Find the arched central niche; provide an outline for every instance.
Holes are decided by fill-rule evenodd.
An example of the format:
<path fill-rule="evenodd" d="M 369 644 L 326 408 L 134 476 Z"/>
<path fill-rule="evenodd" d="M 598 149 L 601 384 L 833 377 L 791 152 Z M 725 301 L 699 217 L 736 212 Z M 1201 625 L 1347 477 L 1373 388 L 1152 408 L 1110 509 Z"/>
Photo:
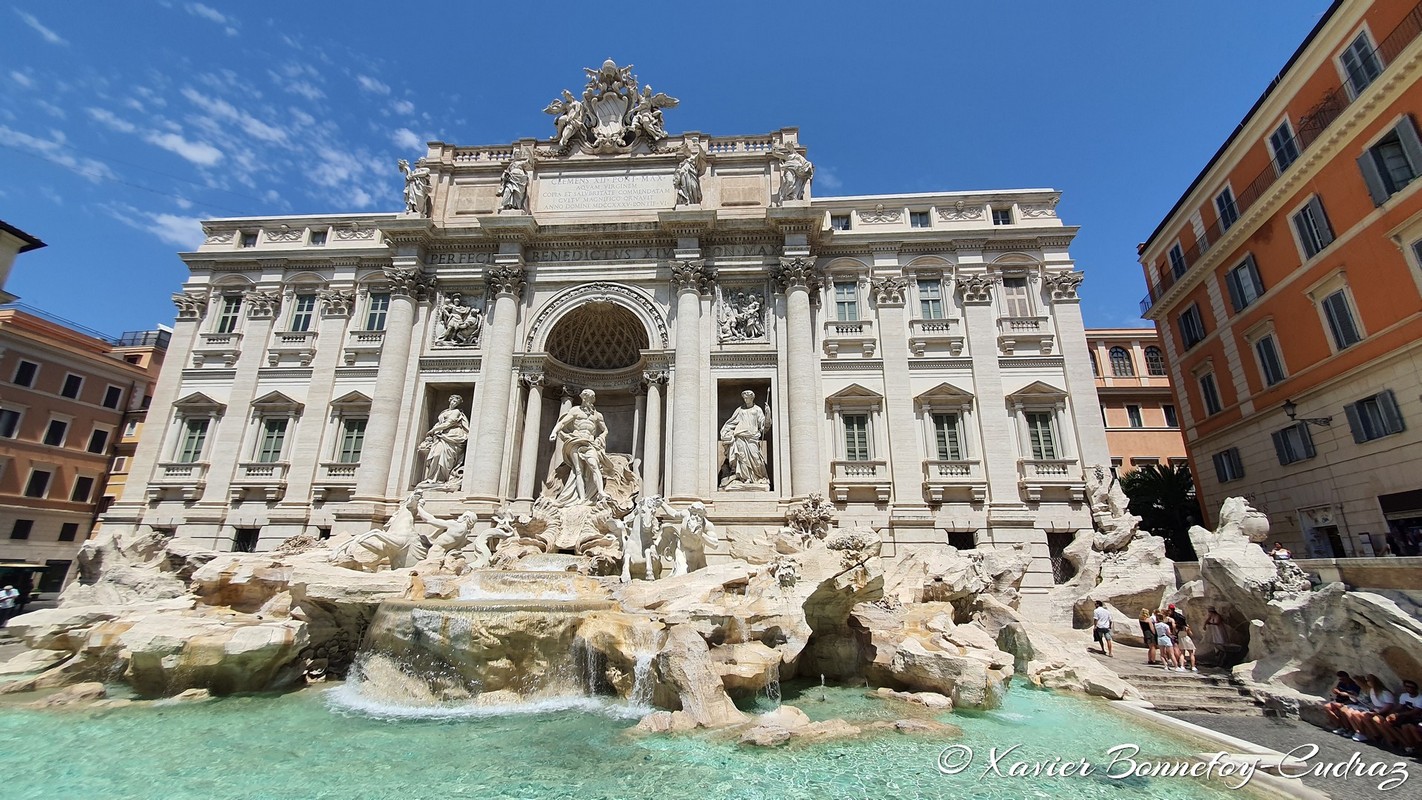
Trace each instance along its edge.
<path fill-rule="evenodd" d="M 631 311 L 625 307 L 609 301 L 589 300 L 563 316 L 549 333 L 545 348 L 547 354 L 558 361 L 571 367 L 590 370 L 617 370 L 632 367 L 642 359 L 642 351 L 649 348 L 648 335 L 642 321 Z"/>

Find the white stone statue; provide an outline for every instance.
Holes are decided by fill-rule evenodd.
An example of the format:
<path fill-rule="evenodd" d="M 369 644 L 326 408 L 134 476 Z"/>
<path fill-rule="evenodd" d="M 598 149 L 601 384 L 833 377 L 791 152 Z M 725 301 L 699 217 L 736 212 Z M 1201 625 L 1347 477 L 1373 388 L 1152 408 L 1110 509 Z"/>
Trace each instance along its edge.
<path fill-rule="evenodd" d="M 726 444 L 726 463 L 730 472 L 720 483 L 719 488 L 723 490 L 767 490 L 770 485 L 765 457 L 762 448 L 762 439 L 769 425 L 769 411 L 755 405 L 755 392 L 748 390 L 741 392 L 742 406 L 734 411 L 720 431 L 720 440 Z"/>
<path fill-rule="evenodd" d="M 640 135 L 653 145 L 667 137 L 663 120 L 662 108 L 676 107 L 678 100 L 663 93 L 654 93 L 651 85 L 647 84 L 643 88 L 633 109 L 630 128 L 634 137 Z"/>
<path fill-rule="evenodd" d="M 335 548 L 328 559 L 331 563 L 352 569 L 374 572 L 383 564 L 387 564 L 393 569 L 400 569 L 414 564 L 426 557 L 428 545 L 415 530 L 415 515 L 422 501 L 422 492 L 416 491 L 409 494 L 384 528 L 378 528 L 355 536 Z M 374 556 L 374 560 L 368 560 L 359 555 L 363 552 Z"/>
<path fill-rule="evenodd" d="M 427 488 L 445 485 L 461 476 L 469 432 L 469 420 L 460 409 L 463 400 L 458 394 L 449 398 L 448 408 L 439 415 L 435 423 L 427 433 L 418 448 L 424 459 L 424 478 L 416 488 Z"/>
<path fill-rule="evenodd" d="M 405 179 L 404 196 L 406 212 L 426 217 L 430 215 L 430 200 L 431 190 L 429 169 L 417 163 L 415 168 L 411 169 L 409 162 L 404 159 L 399 159 L 398 166 Z"/>
<path fill-rule="evenodd" d="M 428 558 L 441 559 L 449 552 L 461 551 L 468 545 L 477 521 L 477 515 L 473 512 L 464 512 L 453 519 L 447 520 L 440 519 L 427 510 L 422 500 L 416 506 L 415 513 L 421 520 L 438 528 L 440 532 L 429 538 Z"/>
<path fill-rule="evenodd" d="M 519 151 L 514 156 L 505 170 L 500 183 L 501 210 L 512 210 L 521 211 L 526 210 L 528 184 L 531 178 L 532 158 L 527 152 Z"/>
<path fill-rule="evenodd" d="M 605 476 L 618 470 L 605 451 L 608 432 L 603 416 L 595 407 L 596 392 L 585 388 L 580 394 L 581 405 L 569 408 L 557 421 L 549 438 L 556 443 L 552 475 L 559 465 L 567 465 L 568 473 L 561 489 L 553 500 L 555 504 L 561 506 L 599 502 L 607 496 L 604 488 Z"/>
<path fill-rule="evenodd" d="M 781 205 L 788 200 L 803 200 L 806 189 L 813 176 L 813 164 L 791 146 L 781 145 L 771 150 L 771 155 L 780 161 L 781 183 L 775 199 L 775 205 Z"/>
<path fill-rule="evenodd" d="M 564 151 L 573 143 L 580 140 L 587 129 L 586 110 L 583 103 L 574 97 L 568 90 L 563 89 L 561 99 L 555 98 L 543 112 L 555 116 L 556 142 L 558 151 Z"/>
<path fill-rule="evenodd" d="M 699 147 L 693 147 L 688 143 L 682 147 L 683 158 L 679 163 L 673 175 L 673 181 L 677 196 L 676 205 L 700 205 L 702 201 L 701 175 L 704 170 L 704 157 Z"/>
<path fill-rule="evenodd" d="M 659 514 L 670 516 L 676 513 L 661 495 L 638 499 L 634 504 L 632 511 L 622 518 L 624 529 L 621 581 L 625 583 L 631 581 L 631 567 L 634 563 L 643 565 L 644 575 L 648 580 L 656 579 L 660 570 L 660 557 L 656 546 L 659 536 Z"/>
<path fill-rule="evenodd" d="M 763 339 L 765 335 L 763 298 L 759 292 L 749 292 L 739 291 L 732 295 L 724 297 L 721 303 L 718 321 L 718 330 L 720 341 L 746 341 Z"/>
<path fill-rule="evenodd" d="M 483 319 L 479 309 L 466 305 L 460 292 L 447 292 L 446 301 L 440 308 L 439 313 L 442 329 L 437 339 L 438 343 L 455 347 L 470 347 L 477 346 L 482 329 Z"/>
<path fill-rule="evenodd" d="M 698 501 L 692 503 L 682 512 L 680 521 L 663 523 L 656 547 L 660 554 L 670 552 L 674 565 L 670 576 L 675 577 L 706 567 L 705 550 L 707 545 L 718 546 L 720 542 L 713 523 L 708 519 L 705 504 Z"/>

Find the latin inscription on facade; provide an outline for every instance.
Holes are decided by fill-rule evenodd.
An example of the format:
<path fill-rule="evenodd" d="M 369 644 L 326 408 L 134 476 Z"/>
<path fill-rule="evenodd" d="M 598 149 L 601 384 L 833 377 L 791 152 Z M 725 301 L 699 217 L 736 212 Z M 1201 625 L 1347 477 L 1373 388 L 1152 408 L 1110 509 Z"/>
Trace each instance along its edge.
<path fill-rule="evenodd" d="M 554 176 L 538 178 L 538 210 L 549 212 L 564 212 L 613 210 L 671 209 L 675 203 L 676 195 L 670 174 L 626 174 L 628 175 Z"/>

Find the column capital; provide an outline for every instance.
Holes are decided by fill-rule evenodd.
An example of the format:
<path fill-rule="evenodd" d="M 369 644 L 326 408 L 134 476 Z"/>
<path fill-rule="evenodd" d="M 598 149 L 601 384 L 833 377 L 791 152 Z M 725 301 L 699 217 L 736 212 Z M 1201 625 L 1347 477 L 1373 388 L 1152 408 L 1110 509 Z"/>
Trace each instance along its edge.
<path fill-rule="evenodd" d="M 669 373 L 665 370 L 648 370 L 643 373 L 643 382 L 649 385 L 655 384 L 661 386 L 666 384 L 669 379 Z"/>
<path fill-rule="evenodd" d="M 773 269 L 772 276 L 782 293 L 793 287 L 802 287 L 812 290 L 818 289 L 823 273 L 817 266 L 813 257 L 792 257 L 781 259 L 779 265 Z"/>
<path fill-rule="evenodd" d="M 506 264 L 490 267 L 485 273 L 485 281 L 490 292 L 496 297 L 503 295 L 510 295 L 517 299 L 521 299 L 526 284 L 525 271 L 522 264 Z"/>
<path fill-rule="evenodd" d="M 902 307 L 905 303 L 906 291 L 909 282 L 904 276 L 886 276 L 871 280 L 871 285 L 875 294 L 876 304 L 881 307 Z"/>
<path fill-rule="evenodd" d="M 1045 274 L 1043 279 L 1046 286 L 1051 291 L 1051 299 L 1053 303 L 1064 302 L 1079 302 L 1078 289 L 1084 279 L 1084 273 L 1068 270 L 1065 271 Z"/>
<path fill-rule="evenodd" d="M 990 303 L 992 300 L 993 288 L 998 281 L 998 276 L 990 273 L 961 273 L 956 276 L 956 281 L 961 292 L 965 303 L 980 304 Z"/>
<path fill-rule="evenodd" d="M 173 294 L 171 298 L 177 309 L 177 320 L 200 320 L 205 316 L 209 303 L 210 297 L 207 292 L 182 292 Z"/>
<path fill-rule="evenodd" d="M 429 291 L 431 284 L 429 279 L 416 268 L 385 266 L 382 271 L 389 284 L 391 295 L 419 298 Z"/>
<path fill-rule="evenodd" d="M 246 307 L 248 319 L 269 319 L 275 316 L 281 304 L 281 295 L 275 291 L 255 289 L 249 289 L 243 293 L 243 303 Z"/>
<path fill-rule="evenodd" d="M 318 291 L 317 295 L 321 308 L 321 312 L 324 317 L 348 317 L 353 311 L 355 300 L 355 292 L 350 289 L 327 288 Z"/>
<path fill-rule="evenodd" d="M 545 383 L 545 376 L 541 373 L 525 373 L 520 376 L 520 383 L 526 388 L 533 390 L 541 390 Z"/>
<path fill-rule="evenodd" d="M 691 290 L 699 293 L 703 293 L 709 290 L 714 279 L 714 270 L 707 268 L 703 259 L 689 259 L 670 262 L 672 283 L 678 292 Z"/>

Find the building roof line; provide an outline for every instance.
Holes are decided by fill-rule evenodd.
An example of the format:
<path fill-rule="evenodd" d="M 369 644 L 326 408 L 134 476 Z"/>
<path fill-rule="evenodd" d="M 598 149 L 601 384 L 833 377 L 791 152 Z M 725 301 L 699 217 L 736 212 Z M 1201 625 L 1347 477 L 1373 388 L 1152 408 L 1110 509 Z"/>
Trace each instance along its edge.
<path fill-rule="evenodd" d="M 26 243 L 16 252 L 24 253 L 47 246 L 45 242 L 34 236 L 0 219 L 0 231 L 11 234 Z"/>

